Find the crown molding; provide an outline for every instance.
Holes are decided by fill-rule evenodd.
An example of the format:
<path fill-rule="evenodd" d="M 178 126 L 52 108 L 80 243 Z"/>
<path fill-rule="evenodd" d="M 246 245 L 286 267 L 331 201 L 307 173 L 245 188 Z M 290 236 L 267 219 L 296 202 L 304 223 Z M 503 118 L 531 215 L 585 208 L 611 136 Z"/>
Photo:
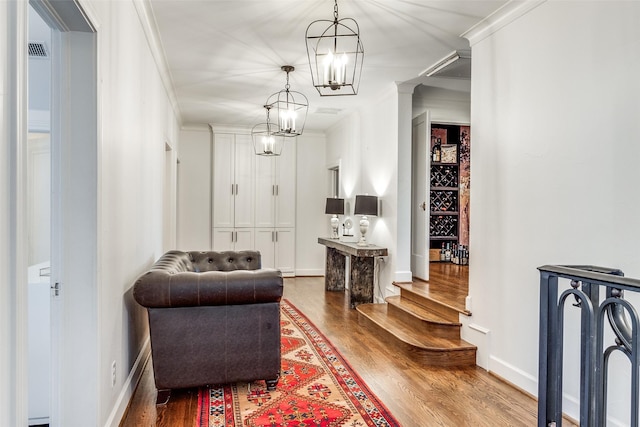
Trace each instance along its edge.
<path fill-rule="evenodd" d="M 462 34 L 461 37 L 468 39 L 471 47 L 523 16 L 548 0 L 523 0 L 514 1 L 512 0 L 491 14 Z"/>
<path fill-rule="evenodd" d="M 149 0 L 134 0 L 133 3 L 138 16 L 150 50 L 155 62 L 169 100 L 178 121 L 179 125 L 182 125 L 182 117 L 175 91 L 173 81 L 167 62 L 165 52 L 160 41 L 161 40 L 151 5 Z"/>
<path fill-rule="evenodd" d="M 214 133 L 224 133 L 245 134 L 251 134 L 251 128 L 238 126 L 219 124 L 209 124 L 210 129 Z"/>
<path fill-rule="evenodd" d="M 199 124 L 201 123 L 186 123 L 188 124 L 183 124 L 180 128 L 181 131 L 196 131 L 211 132 L 211 126 L 205 123 Z"/>

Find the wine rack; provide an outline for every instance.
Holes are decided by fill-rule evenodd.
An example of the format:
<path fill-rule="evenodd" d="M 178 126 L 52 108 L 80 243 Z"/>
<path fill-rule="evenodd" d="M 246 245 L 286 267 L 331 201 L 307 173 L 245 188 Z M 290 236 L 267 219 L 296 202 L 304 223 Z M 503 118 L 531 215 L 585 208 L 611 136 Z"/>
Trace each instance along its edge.
<path fill-rule="evenodd" d="M 458 191 L 452 190 L 431 190 L 431 212 L 458 212 Z"/>
<path fill-rule="evenodd" d="M 430 234 L 431 238 L 442 238 L 450 240 L 456 240 L 458 236 L 458 215 L 432 215 L 430 218 Z"/>
<path fill-rule="evenodd" d="M 459 219 L 458 215 L 459 207 L 459 169 L 458 164 L 448 164 L 432 162 L 430 173 L 430 184 L 431 188 L 430 195 L 430 240 L 435 240 L 456 243 L 459 235 Z"/>
<path fill-rule="evenodd" d="M 430 179 L 430 183 L 431 187 L 458 187 L 458 165 L 446 164 L 448 165 L 432 165 L 431 170 Z"/>

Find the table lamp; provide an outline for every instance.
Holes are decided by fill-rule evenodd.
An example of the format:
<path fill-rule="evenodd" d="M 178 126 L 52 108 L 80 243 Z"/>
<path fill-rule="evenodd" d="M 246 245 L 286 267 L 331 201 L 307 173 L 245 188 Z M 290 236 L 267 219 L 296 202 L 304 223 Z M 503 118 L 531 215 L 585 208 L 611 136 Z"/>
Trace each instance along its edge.
<path fill-rule="evenodd" d="M 340 198 L 327 198 L 326 201 L 325 214 L 331 214 L 332 216 L 330 223 L 332 228 L 332 232 L 331 239 L 339 239 L 338 230 L 339 224 L 339 220 L 337 215 L 344 215 L 344 199 Z"/>
<path fill-rule="evenodd" d="M 369 222 L 367 216 L 376 216 L 378 213 L 377 206 L 378 208 L 378 200 L 377 196 L 363 195 L 356 195 L 354 214 L 357 215 L 362 215 L 360 222 L 360 227 L 361 237 L 357 244 L 359 246 L 367 246 L 366 238 L 365 236 L 369 226 Z"/>

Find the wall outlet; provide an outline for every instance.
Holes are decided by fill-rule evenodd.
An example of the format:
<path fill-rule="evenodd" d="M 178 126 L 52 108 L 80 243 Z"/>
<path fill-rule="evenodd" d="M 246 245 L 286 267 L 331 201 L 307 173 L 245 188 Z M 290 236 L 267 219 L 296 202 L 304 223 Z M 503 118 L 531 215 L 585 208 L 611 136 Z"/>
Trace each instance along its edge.
<path fill-rule="evenodd" d="M 115 359 L 112 363 L 111 368 L 111 386 L 114 387 L 116 383 L 116 373 L 117 375 L 116 367 L 116 363 Z"/>

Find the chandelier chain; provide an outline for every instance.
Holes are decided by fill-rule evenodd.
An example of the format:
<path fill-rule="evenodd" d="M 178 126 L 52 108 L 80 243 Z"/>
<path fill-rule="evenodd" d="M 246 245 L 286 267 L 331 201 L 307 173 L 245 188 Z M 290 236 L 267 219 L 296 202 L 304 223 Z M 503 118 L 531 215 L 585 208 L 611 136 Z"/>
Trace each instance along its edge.
<path fill-rule="evenodd" d="M 338 7 L 337 0 L 334 0 L 334 22 L 337 22 L 338 20 Z"/>

